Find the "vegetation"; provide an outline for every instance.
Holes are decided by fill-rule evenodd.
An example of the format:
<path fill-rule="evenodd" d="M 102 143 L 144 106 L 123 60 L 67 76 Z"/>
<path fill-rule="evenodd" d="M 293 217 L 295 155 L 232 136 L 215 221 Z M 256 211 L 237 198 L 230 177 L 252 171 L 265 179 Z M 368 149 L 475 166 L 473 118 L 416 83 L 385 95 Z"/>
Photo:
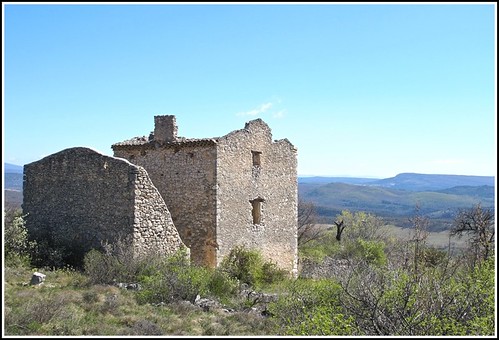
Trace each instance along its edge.
<path fill-rule="evenodd" d="M 322 235 L 321 229 L 317 227 L 317 213 L 315 205 L 311 202 L 304 202 L 303 200 L 299 200 L 298 205 L 298 229 L 297 238 L 298 246 L 302 246 L 307 243 L 311 241 L 315 240 L 321 237 Z"/>
<path fill-rule="evenodd" d="M 312 203 L 315 207 L 317 214 L 316 218 L 319 223 L 328 223 L 344 210 L 355 212 L 365 211 L 381 217 L 395 225 L 402 227 L 410 228 L 411 224 L 407 219 L 413 215 L 414 206 L 421 202 L 420 207 L 421 213 L 429 218 L 429 231 L 440 231 L 450 229 L 455 213 L 460 209 L 465 209 L 481 202 L 484 208 L 494 208 L 494 186 L 462 186 L 439 190 L 435 189 L 421 189 L 417 191 L 406 190 L 388 187 L 368 185 L 358 185 L 342 183 L 306 183 L 299 183 L 299 196 L 302 201 Z"/>
<path fill-rule="evenodd" d="M 14 209 L 10 209 L 5 211 L 4 248 L 5 262 L 11 266 L 20 265 L 28 265 L 30 261 L 30 252 L 36 247 L 36 243 L 28 241 L 28 232 L 25 223 L 24 217 L 22 214 L 21 210 Z"/>
<path fill-rule="evenodd" d="M 461 235 L 466 234 L 471 235 L 470 241 L 475 261 L 476 260 L 487 260 L 492 254 L 495 236 L 494 214 L 492 209 L 482 208 L 479 203 L 470 209 L 461 209 L 455 219 L 451 233 L 453 235 L 463 236 Z"/>
<path fill-rule="evenodd" d="M 141 257 L 133 256 L 123 239 L 113 245 L 104 244 L 101 251 L 93 250 L 85 254 L 83 269 L 33 267 L 41 260 L 33 258 L 41 252 L 33 252 L 20 211 L 6 211 L 4 249 L 5 255 L 4 332 L 6 336 L 164 335 L 246 335 L 401 336 L 491 336 L 495 335 L 495 262 L 493 224 L 490 212 L 477 205 L 455 216 L 454 233 L 472 234 L 465 241 L 467 245 L 463 252 L 432 247 L 428 241 L 428 219 L 417 206 L 410 220 L 411 226 L 407 239 L 398 239 L 387 233 L 382 218 L 369 213 L 344 210 L 335 217 L 330 227 L 316 229 L 312 238 L 300 245 L 299 254 L 301 264 L 307 259 L 321 267 L 327 260 L 334 264 L 321 278 L 290 277 L 252 248 L 235 247 L 215 270 L 190 265 L 184 249 L 168 257 L 151 254 Z M 27 282 L 34 271 L 40 271 L 47 275 L 45 283 L 33 286 Z M 343 226 L 342 237 L 338 240 L 334 221 Z"/>

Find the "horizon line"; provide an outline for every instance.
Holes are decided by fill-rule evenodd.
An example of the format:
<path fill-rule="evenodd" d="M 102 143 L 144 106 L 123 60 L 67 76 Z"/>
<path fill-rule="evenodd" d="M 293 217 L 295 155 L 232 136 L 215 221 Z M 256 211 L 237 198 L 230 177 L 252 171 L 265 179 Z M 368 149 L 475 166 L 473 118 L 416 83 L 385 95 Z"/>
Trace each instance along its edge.
<path fill-rule="evenodd" d="M 365 175 L 360 176 L 354 175 L 326 175 L 304 174 L 297 174 L 298 178 L 308 177 L 308 178 L 312 177 L 329 178 L 352 178 L 373 179 L 383 179 L 392 178 L 402 174 L 430 175 L 449 176 L 457 176 L 480 177 L 497 177 L 494 175 L 471 175 L 453 174 L 431 173 L 407 172 L 402 172 L 395 175 L 386 177 L 381 176 Z M 22 168 L 25 166 L 7 162 L 3 162 L 3 171 L 5 174 L 5 165 L 7 165 Z"/>

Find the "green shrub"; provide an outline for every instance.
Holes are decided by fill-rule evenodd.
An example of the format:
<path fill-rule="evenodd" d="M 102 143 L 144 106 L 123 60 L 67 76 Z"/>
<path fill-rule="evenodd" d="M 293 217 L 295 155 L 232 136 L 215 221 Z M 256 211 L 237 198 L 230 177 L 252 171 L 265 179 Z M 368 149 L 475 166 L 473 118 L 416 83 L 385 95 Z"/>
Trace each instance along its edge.
<path fill-rule="evenodd" d="M 334 257 L 336 254 L 340 253 L 342 248 L 340 243 L 336 240 L 334 232 L 330 230 L 326 230 L 320 239 L 314 240 L 308 242 L 304 245 L 299 247 L 299 256 L 302 258 L 306 258 L 315 262 L 318 263 L 322 262 L 326 256 Z"/>
<path fill-rule="evenodd" d="M 421 256 L 420 261 L 427 267 L 431 267 L 433 268 L 437 267 L 442 264 L 448 259 L 448 255 L 446 251 L 442 250 L 432 247 L 426 247 L 420 252 Z"/>
<path fill-rule="evenodd" d="M 210 295 L 219 299 L 224 303 L 230 298 L 235 296 L 238 292 L 238 280 L 230 276 L 225 272 L 218 268 L 212 271 L 208 281 L 207 288 Z"/>
<path fill-rule="evenodd" d="M 461 271 L 446 281 L 439 291 L 430 288 L 427 293 L 429 296 L 438 294 L 439 299 L 446 305 L 444 310 L 432 310 L 431 313 L 425 313 L 426 317 L 422 323 L 430 329 L 424 334 L 439 335 L 491 336 L 495 335 L 496 313 L 495 290 L 495 279 L 494 258 L 490 258 L 470 269 Z"/>
<path fill-rule="evenodd" d="M 47 240 L 36 241 L 36 246 L 32 250 L 30 254 L 32 261 L 32 265 L 39 268 L 44 268 L 53 269 L 66 267 L 67 263 L 64 256 L 64 248 L 56 247 L 52 247 Z"/>
<path fill-rule="evenodd" d="M 286 270 L 279 268 L 277 264 L 273 262 L 269 261 L 266 261 L 262 266 L 262 281 L 267 284 L 270 284 L 282 281 L 288 277 L 288 273 Z"/>
<path fill-rule="evenodd" d="M 276 263 L 269 261 L 265 261 L 259 250 L 248 249 L 243 246 L 237 246 L 232 249 L 228 255 L 224 257 L 219 267 L 219 270 L 223 271 L 230 277 L 236 279 L 241 283 L 244 283 L 254 287 L 260 287 L 266 284 L 271 284 L 285 279 L 288 275 L 287 271 L 279 268 Z"/>
<path fill-rule="evenodd" d="M 10 266 L 29 266 L 31 258 L 30 255 L 31 251 L 35 248 L 36 243 L 32 241 L 28 241 L 28 232 L 26 227 L 25 216 L 21 215 L 21 211 L 6 211 L 4 234 L 4 248 L 6 264 Z"/>
<path fill-rule="evenodd" d="M 414 273 L 410 268 L 390 268 L 374 266 L 367 266 L 361 271 L 357 270 L 346 276 L 342 281 L 343 291 L 340 300 L 343 306 L 355 320 L 356 326 L 361 334 L 370 335 L 404 335 L 409 336 L 492 335 L 494 331 L 495 296 L 494 291 L 495 281 L 494 262 L 490 261 L 481 266 L 470 269 L 465 266 L 455 267 L 444 265 L 434 268 L 428 267 Z"/>
<path fill-rule="evenodd" d="M 359 260 L 364 261 L 368 264 L 373 264 L 379 266 L 385 265 L 387 262 L 387 258 L 384 250 L 385 246 L 384 242 L 380 241 L 365 240 L 361 239 L 357 239 L 354 241 L 348 242 L 345 247 L 344 251 L 343 256 L 347 258 L 354 258 Z"/>
<path fill-rule="evenodd" d="M 237 246 L 232 249 L 228 255 L 224 257 L 220 265 L 221 270 L 227 273 L 231 277 L 238 279 L 240 283 L 245 283 L 255 287 L 261 280 L 263 275 L 262 270 L 263 263 L 264 263 L 262 255 L 257 250 L 249 250 L 242 246 Z"/>
<path fill-rule="evenodd" d="M 282 284 L 281 288 L 283 291 L 276 302 L 271 303 L 268 308 L 274 319 L 276 324 L 276 333 L 283 335 L 349 335 L 354 334 L 355 329 L 353 319 L 346 315 L 339 302 L 339 298 L 341 290 L 340 285 L 329 279 L 311 280 L 313 279 L 300 279 L 293 281 L 288 281 Z"/>
<path fill-rule="evenodd" d="M 144 256 L 140 257 L 134 256 L 132 248 L 128 240 L 119 238 L 118 241 L 112 244 L 108 243 L 103 243 L 103 250 L 98 250 L 94 249 L 85 254 L 83 262 L 83 267 L 85 272 L 89 277 L 92 284 L 110 284 L 114 282 L 133 282 L 137 280 L 138 273 L 146 263 L 154 263 L 155 253 L 148 258 Z"/>
<path fill-rule="evenodd" d="M 180 250 L 176 253 L 168 257 L 156 266 L 143 268 L 139 275 L 139 281 L 141 289 L 137 294 L 138 303 L 169 303 L 181 300 L 185 300 L 194 302 L 197 295 L 208 295 L 209 269 L 190 265 L 188 258 L 184 250 Z"/>
<path fill-rule="evenodd" d="M 93 249 L 86 254 L 84 258 L 84 271 L 89 277 L 91 284 L 107 284 L 111 283 L 115 277 L 115 272 L 113 269 L 113 263 L 115 262 L 109 255 L 105 254 L 100 251 Z"/>
<path fill-rule="evenodd" d="M 344 314 L 339 312 L 338 308 L 330 306 L 322 306 L 322 305 L 310 310 L 305 310 L 303 319 L 300 323 L 290 324 L 285 331 L 285 335 L 297 335 L 302 336 L 317 335 L 321 336 L 344 335 L 350 335 L 354 334 L 355 326 L 353 317 Z"/>

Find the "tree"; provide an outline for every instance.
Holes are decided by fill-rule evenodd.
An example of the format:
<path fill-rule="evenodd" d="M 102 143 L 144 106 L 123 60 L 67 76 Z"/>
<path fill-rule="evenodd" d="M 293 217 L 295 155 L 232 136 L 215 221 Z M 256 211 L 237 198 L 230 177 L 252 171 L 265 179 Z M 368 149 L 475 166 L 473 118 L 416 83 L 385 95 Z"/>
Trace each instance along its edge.
<path fill-rule="evenodd" d="M 426 216 L 421 215 L 419 203 L 415 208 L 415 216 L 409 219 L 412 224 L 413 228 L 413 232 L 411 241 L 414 242 L 414 272 L 417 276 L 418 272 L 418 264 L 421 260 L 424 255 L 424 253 L 426 246 L 426 241 L 429 234 L 428 232 L 429 220 Z"/>
<path fill-rule="evenodd" d="M 28 232 L 25 219 L 26 215 L 22 215 L 22 210 L 10 209 L 6 209 L 4 217 L 4 252 L 6 260 L 8 260 L 9 264 L 14 264 L 20 262 L 27 265 L 31 260 L 30 253 L 36 245 L 35 242 L 28 240 Z"/>
<path fill-rule="evenodd" d="M 362 211 L 354 212 L 347 210 L 343 210 L 341 214 L 337 215 L 334 223 L 337 229 L 337 237 L 339 232 L 339 237 L 345 236 L 346 239 L 351 240 L 361 239 L 366 240 L 381 240 L 383 235 L 381 228 L 384 224 L 383 220 L 379 217 L 373 214 Z M 346 227 L 348 227 L 348 232 L 344 236 L 342 233 Z"/>
<path fill-rule="evenodd" d="M 346 226 L 345 224 L 344 226 L 344 221 L 342 220 L 338 221 L 334 221 L 334 225 L 335 224 L 337 228 L 336 235 L 336 240 L 339 242 L 341 242 L 341 237 L 342 233 L 344 230 Z"/>
<path fill-rule="evenodd" d="M 306 202 L 299 199 L 298 206 L 298 246 L 302 246 L 307 243 L 313 240 L 319 239 L 323 235 L 323 230 L 317 226 L 317 214 L 315 204 L 312 202 Z"/>
<path fill-rule="evenodd" d="M 466 234 L 470 236 L 469 242 L 472 250 L 474 253 L 475 260 L 487 260 L 492 254 L 495 235 L 495 230 L 494 213 L 492 209 L 488 208 L 482 208 L 480 202 L 471 208 L 467 209 L 460 209 L 456 217 L 455 217 L 451 231 L 451 235 L 460 237 Z"/>

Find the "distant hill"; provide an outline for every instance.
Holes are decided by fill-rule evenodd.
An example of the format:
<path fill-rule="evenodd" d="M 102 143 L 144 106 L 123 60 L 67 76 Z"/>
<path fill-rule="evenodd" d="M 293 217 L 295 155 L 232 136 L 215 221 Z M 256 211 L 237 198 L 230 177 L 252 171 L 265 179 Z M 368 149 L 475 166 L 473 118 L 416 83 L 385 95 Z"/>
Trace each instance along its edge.
<path fill-rule="evenodd" d="M 413 173 L 401 173 L 394 177 L 382 179 L 347 177 L 298 177 L 298 184 L 306 184 L 310 187 L 331 183 L 341 183 L 374 186 L 403 190 L 414 191 L 434 191 L 452 188 L 458 186 L 495 186 L 495 177 L 491 176 L 477 176 L 455 175 L 423 174 Z"/>
<path fill-rule="evenodd" d="M 6 189 L 4 192 L 5 197 L 4 208 L 9 209 L 20 209 L 23 201 L 23 196 L 22 191 L 16 190 Z"/>
<path fill-rule="evenodd" d="M 7 173 L 23 173 L 23 166 L 21 166 L 13 164 L 8 163 L 4 163 L 4 172 Z"/>
<path fill-rule="evenodd" d="M 330 183 L 316 188 L 305 190 L 298 190 L 302 197 L 313 201 L 319 205 L 342 208 L 347 207 L 373 208 L 377 210 L 386 210 L 387 213 L 405 213 L 403 207 L 412 212 L 416 203 L 420 203 L 422 209 L 430 211 L 443 209 L 451 206 L 456 207 L 465 207 L 479 201 L 488 206 L 494 206 L 494 187 L 487 186 L 479 187 L 457 187 L 440 192 L 436 191 L 422 191 L 416 192 L 372 186 L 354 185 L 342 183 Z"/>
<path fill-rule="evenodd" d="M 409 226 L 409 218 L 414 216 L 416 206 L 420 207 L 420 213 L 430 218 L 430 228 L 435 231 L 448 229 L 458 209 L 470 208 L 479 202 L 483 207 L 495 209 L 495 196 L 494 177 L 466 176 L 451 176 L 447 178 L 440 177 L 445 175 L 399 176 L 390 179 L 378 181 L 374 186 L 372 181 L 361 184 L 351 184 L 332 181 L 326 184 L 319 182 L 298 181 L 298 195 L 301 200 L 314 203 L 320 220 L 326 223 L 332 223 L 332 219 L 343 210 L 358 211 L 363 211 L 374 214 L 394 223 L 399 226 Z M 452 184 L 475 183 L 480 184 L 485 182 L 493 185 L 460 185 L 442 189 L 438 189 Z"/>
<path fill-rule="evenodd" d="M 317 176 L 303 177 L 299 176 L 298 179 L 298 183 L 317 184 L 324 184 L 333 183 L 340 182 L 338 183 L 357 184 L 364 184 L 374 182 L 380 179 L 367 178 L 347 177 L 325 177 Z"/>
<path fill-rule="evenodd" d="M 4 175 L 4 188 L 6 189 L 22 191 L 23 187 L 23 173 L 7 173 L 7 171 Z"/>
<path fill-rule="evenodd" d="M 402 173 L 393 177 L 369 182 L 370 185 L 385 187 L 402 190 L 419 191 L 428 190 L 432 191 L 445 189 L 460 186 L 495 186 L 495 178 L 492 176 L 475 176 L 453 175 L 426 174 L 408 173 Z"/>
<path fill-rule="evenodd" d="M 481 186 L 458 186 L 446 189 L 441 190 L 437 191 L 439 192 L 447 194 L 461 195 L 465 195 L 482 199 L 487 199 L 494 200 L 495 194 L 495 187 L 487 185 L 483 185 Z"/>
<path fill-rule="evenodd" d="M 23 166 L 16 165 L 8 163 L 4 163 L 4 204 L 4 209 L 16 209 L 20 208 L 23 200 L 23 195 L 22 191 L 23 187 Z"/>

